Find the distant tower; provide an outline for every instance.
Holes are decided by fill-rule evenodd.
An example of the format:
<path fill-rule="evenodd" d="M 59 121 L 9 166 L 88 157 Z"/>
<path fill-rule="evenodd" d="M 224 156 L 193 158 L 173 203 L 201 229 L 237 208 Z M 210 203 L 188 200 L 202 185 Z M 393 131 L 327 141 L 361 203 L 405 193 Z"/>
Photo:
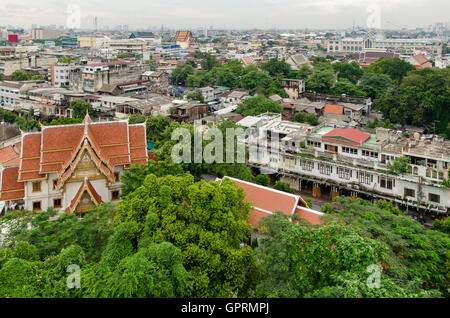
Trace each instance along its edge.
<path fill-rule="evenodd" d="M 98 29 L 98 18 L 96 15 L 94 18 L 94 28 L 96 32 Z"/>

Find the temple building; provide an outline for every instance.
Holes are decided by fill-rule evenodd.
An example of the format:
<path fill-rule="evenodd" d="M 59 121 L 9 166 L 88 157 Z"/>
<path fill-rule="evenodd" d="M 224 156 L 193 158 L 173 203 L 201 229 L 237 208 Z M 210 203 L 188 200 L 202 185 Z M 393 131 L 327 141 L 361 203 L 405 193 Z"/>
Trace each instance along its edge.
<path fill-rule="evenodd" d="M 110 122 L 93 122 L 87 115 L 82 124 L 55 126 L 42 126 L 42 132 L 22 133 L 20 157 L 17 164 L 13 165 L 2 166 L 0 173 L 0 201 L 21 206 L 27 210 L 40 211 L 52 207 L 57 210 L 81 215 L 95 206 L 104 202 L 119 201 L 121 188 L 120 175 L 134 164 L 146 164 L 148 160 L 146 132 L 145 124 L 130 125 L 127 120 Z"/>
<path fill-rule="evenodd" d="M 177 31 L 176 35 L 175 36 L 172 40 L 173 43 L 175 43 L 184 49 L 192 48 L 192 47 L 197 45 L 198 44 L 197 40 L 192 34 L 190 31 Z"/>

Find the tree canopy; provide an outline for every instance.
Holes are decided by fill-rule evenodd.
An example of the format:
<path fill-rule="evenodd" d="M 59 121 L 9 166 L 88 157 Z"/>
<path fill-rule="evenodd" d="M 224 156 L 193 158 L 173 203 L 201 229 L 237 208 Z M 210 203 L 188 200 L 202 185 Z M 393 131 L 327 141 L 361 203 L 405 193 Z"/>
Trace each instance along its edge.
<path fill-rule="evenodd" d="M 239 105 L 235 112 L 244 116 L 255 116 L 264 113 L 268 112 L 273 113 L 281 113 L 282 109 L 280 104 L 267 98 L 263 96 L 256 96 L 258 97 L 249 98 Z"/>

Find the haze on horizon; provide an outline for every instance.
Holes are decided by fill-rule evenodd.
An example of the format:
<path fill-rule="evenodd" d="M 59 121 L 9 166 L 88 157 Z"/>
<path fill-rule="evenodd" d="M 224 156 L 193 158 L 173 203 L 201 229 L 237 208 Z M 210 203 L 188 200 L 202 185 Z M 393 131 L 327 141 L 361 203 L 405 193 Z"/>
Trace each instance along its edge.
<path fill-rule="evenodd" d="M 450 23 L 450 1 L 446 0 L 258 0 L 155 0 L 148 1 L 136 0 L 38 0 L 1 0 L 0 25 L 10 25 L 19 27 L 30 28 L 32 24 L 66 26 L 68 5 L 74 4 L 79 6 L 81 13 L 81 28 L 93 28 L 94 17 L 97 17 L 99 29 L 105 26 L 129 25 L 129 29 L 141 29 L 163 25 L 168 28 L 189 27 L 187 28 L 210 27 L 236 29 L 261 28 L 295 29 L 312 28 L 320 28 L 335 29 L 348 28 L 353 25 L 365 27 L 369 14 L 367 10 L 370 5 L 379 5 L 381 16 L 381 27 L 391 29 L 423 27 L 438 22 Z"/>

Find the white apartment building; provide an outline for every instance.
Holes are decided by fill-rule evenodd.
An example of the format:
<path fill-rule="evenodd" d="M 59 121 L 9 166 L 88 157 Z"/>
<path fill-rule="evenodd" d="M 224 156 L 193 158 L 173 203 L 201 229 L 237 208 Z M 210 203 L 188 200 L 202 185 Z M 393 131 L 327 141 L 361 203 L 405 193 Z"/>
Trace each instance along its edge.
<path fill-rule="evenodd" d="M 357 53 L 372 49 L 396 50 L 416 50 L 420 49 L 430 51 L 434 54 L 441 55 L 442 53 L 442 43 L 440 39 L 390 39 L 371 36 L 365 36 L 367 37 L 345 38 L 330 40 L 328 41 L 327 52 L 333 53 L 331 52 Z"/>
<path fill-rule="evenodd" d="M 8 82 L 4 81 L 6 82 L 0 82 L 0 102 L 1 108 L 13 111 L 15 108 L 19 106 L 20 94 L 20 90 L 23 86 L 23 84 L 18 82 Z"/>
<path fill-rule="evenodd" d="M 75 66 L 63 65 L 52 65 L 51 70 L 51 76 L 52 86 L 57 87 L 69 87 L 70 85 L 70 80 L 69 76 L 71 71 L 72 70 L 78 67 Z"/>
<path fill-rule="evenodd" d="M 282 180 L 290 184 L 292 188 L 301 191 L 304 186 L 312 186 L 313 196 L 320 196 L 322 191 L 330 191 L 331 198 L 345 193 L 353 197 L 364 196 L 374 199 L 386 199 L 407 207 L 427 212 L 438 213 L 447 213 L 450 206 L 449 190 L 442 187 L 444 180 L 449 180 L 450 154 L 450 141 L 426 138 L 416 135 L 413 140 L 402 137 L 402 133 L 380 128 L 375 135 L 350 128 L 337 128 L 323 125 L 315 127 L 304 124 L 282 121 L 280 115 L 270 115 L 264 114 L 253 120 L 242 141 L 249 147 L 249 165 L 260 169 L 262 173 L 279 174 Z M 395 159 L 403 156 L 410 158 L 409 172 L 403 175 L 396 175 L 389 172 L 389 168 Z"/>

